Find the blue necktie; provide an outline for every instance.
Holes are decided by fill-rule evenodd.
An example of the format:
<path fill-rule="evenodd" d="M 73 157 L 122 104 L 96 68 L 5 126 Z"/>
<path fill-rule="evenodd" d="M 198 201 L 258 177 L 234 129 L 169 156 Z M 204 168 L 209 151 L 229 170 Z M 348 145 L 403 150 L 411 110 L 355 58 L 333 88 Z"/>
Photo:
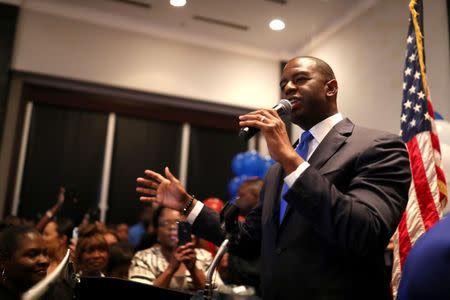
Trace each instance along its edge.
<path fill-rule="evenodd" d="M 308 131 L 306 131 L 302 133 L 301 137 L 300 142 L 295 149 L 295 150 L 305 161 L 307 160 L 308 152 L 308 145 L 309 143 L 313 138 L 312 134 Z M 286 210 L 287 206 L 287 202 L 284 199 L 283 195 L 287 192 L 289 188 L 287 184 L 285 183 L 284 182 L 282 189 L 281 195 L 280 208 L 279 223 L 281 224 L 283 220 Z"/>

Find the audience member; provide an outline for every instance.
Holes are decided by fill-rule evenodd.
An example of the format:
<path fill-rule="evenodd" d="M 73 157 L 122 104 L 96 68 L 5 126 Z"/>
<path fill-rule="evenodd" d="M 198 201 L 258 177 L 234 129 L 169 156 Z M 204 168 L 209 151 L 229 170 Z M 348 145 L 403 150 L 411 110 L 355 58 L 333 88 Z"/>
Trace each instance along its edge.
<path fill-rule="evenodd" d="M 48 249 L 48 253 L 50 260 L 49 268 L 47 269 L 50 274 L 63 259 L 68 249 L 73 229 L 73 224 L 71 220 L 62 218 L 53 218 L 45 227 L 43 233 L 43 238 L 45 242 Z"/>
<path fill-rule="evenodd" d="M 255 288 L 256 294 L 260 296 L 260 276 L 261 268 L 260 257 L 258 256 L 254 258 L 242 258 L 236 255 L 231 254 L 227 254 L 222 262 L 219 269 L 221 277 L 225 284 L 232 285 L 237 285 L 250 286 Z M 251 178 L 243 182 L 240 186 L 237 193 L 236 204 L 240 210 L 240 214 L 244 219 L 257 204 L 263 183 L 262 179 L 256 178 Z"/>
<path fill-rule="evenodd" d="M 120 242 L 110 246 L 109 251 L 109 257 L 106 269 L 106 275 L 109 277 L 113 277 L 123 279 L 128 279 L 129 270 L 131 263 L 131 261 L 134 255 L 133 247 L 127 242 Z"/>
<path fill-rule="evenodd" d="M 129 230 L 128 235 L 128 239 L 129 243 L 135 247 L 137 247 L 139 244 L 143 236 L 148 232 L 152 232 L 153 230 L 151 222 L 152 222 L 153 214 L 154 209 L 152 205 L 146 205 L 141 212 L 139 218 L 139 222 L 131 227 Z"/>
<path fill-rule="evenodd" d="M 157 243 L 157 235 L 155 231 L 151 231 L 153 232 L 147 232 L 141 239 L 137 247 L 135 247 L 135 251 L 139 251 L 147 249 L 151 247 Z M 153 228 L 153 224 L 151 227 Z"/>
<path fill-rule="evenodd" d="M 129 272 L 129 278 L 134 281 L 150 284 L 161 287 L 192 291 L 204 288 L 205 284 L 205 271 L 213 260 L 211 256 L 205 249 L 194 248 L 193 241 L 182 246 L 178 246 L 177 222 L 181 219 L 180 213 L 174 210 L 160 207 L 156 210 L 153 223 L 157 233 L 158 244 L 146 250 L 137 252 L 133 258 Z"/>
<path fill-rule="evenodd" d="M 47 254 L 47 249 L 44 241 L 40 233 L 34 227 L 20 226 L 11 226 L 3 230 L 0 234 L 0 299 L 4 300 L 13 299 L 19 299 L 21 294 L 28 290 L 28 289 L 41 280 L 47 275 L 47 269 L 49 265 L 49 258 Z"/>
<path fill-rule="evenodd" d="M 98 224 L 88 224 L 80 226 L 78 239 L 75 252 L 75 261 L 77 272 L 82 276 L 99 276 L 103 277 L 108 258 L 108 245 L 104 237 L 104 229 Z"/>
<path fill-rule="evenodd" d="M 116 233 L 118 238 L 120 242 L 128 242 L 129 240 L 128 230 L 128 225 L 125 223 L 121 223 L 116 226 Z"/>
<path fill-rule="evenodd" d="M 36 227 L 41 233 L 45 227 L 52 219 L 59 212 L 63 205 L 65 200 L 65 189 L 64 187 L 60 187 L 58 193 L 57 201 L 52 207 L 52 208 L 47 211 L 42 217 L 37 224 Z"/>
<path fill-rule="evenodd" d="M 114 231 L 110 230 L 107 230 L 104 235 L 104 237 L 109 247 L 110 246 L 111 246 L 118 243 L 119 241 L 119 239 L 117 235 Z"/>
<path fill-rule="evenodd" d="M 239 208 L 239 212 L 241 216 L 246 217 L 250 212 L 256 205 L 258 203 L 260 191 L 263 185 L 263 181 L 257 177 L 256 177 L 245 180 L 241 185 L 238 190 L 235 204 Z"/>

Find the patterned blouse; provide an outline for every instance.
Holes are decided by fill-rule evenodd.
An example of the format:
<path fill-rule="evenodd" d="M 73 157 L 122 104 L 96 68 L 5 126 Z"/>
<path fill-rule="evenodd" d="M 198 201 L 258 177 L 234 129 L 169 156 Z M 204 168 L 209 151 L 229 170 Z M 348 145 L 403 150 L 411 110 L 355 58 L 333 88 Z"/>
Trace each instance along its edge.
<path fill-rule="evenodd" d="M 165 271 L 169 264 L 163 255 L 159 244 L 142 251 L 138 251 L 133 258 L 131 264 L 129 271 L 129 279 L 134 281 L 153 285 L 154 280 L 160 276 Z M 195 290 L 193 286 L 191 275 L 187 269 L 182 276 L 175 274 L 170 281 L 169 288 L 183 290 Z M 212 255 L 207 251 L 200 248 L 196 248 L 196 267 L 206 273 L 208 268 L 212 262 Z M 213 282 L 219 287 L 224 284 L 216 271 L 213 277 Z"/>

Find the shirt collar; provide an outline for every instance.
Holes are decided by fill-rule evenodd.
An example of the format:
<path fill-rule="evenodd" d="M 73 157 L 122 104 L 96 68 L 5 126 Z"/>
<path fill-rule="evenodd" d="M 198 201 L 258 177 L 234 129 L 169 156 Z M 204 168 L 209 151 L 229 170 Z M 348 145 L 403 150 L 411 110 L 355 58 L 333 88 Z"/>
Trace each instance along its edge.
<path fill-rule="evenodd" d="M 337 113 L 323 120 L 315 125 L 309 130 L 312 135 L 313 135 L 314 139 L 320 143 L 325 137 L 332 128 L 338 123 L 343 120 L 343 117 L 341 113 Z M 301 129 L 300 132 L 300 137 L 305 130 Z"/>

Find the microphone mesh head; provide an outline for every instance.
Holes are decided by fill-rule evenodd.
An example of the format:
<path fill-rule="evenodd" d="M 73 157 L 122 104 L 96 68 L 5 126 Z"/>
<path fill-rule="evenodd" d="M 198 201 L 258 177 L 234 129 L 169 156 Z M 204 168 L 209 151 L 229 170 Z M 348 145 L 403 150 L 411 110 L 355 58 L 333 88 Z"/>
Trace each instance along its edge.
<path fill-rule="evenodd" d="M 281 111 L 281 115 L 289 114 L 292 110 L 292 105 L 289 100 L 285 99 L 281 99 L 279 103 L 282 107 Z"/>

